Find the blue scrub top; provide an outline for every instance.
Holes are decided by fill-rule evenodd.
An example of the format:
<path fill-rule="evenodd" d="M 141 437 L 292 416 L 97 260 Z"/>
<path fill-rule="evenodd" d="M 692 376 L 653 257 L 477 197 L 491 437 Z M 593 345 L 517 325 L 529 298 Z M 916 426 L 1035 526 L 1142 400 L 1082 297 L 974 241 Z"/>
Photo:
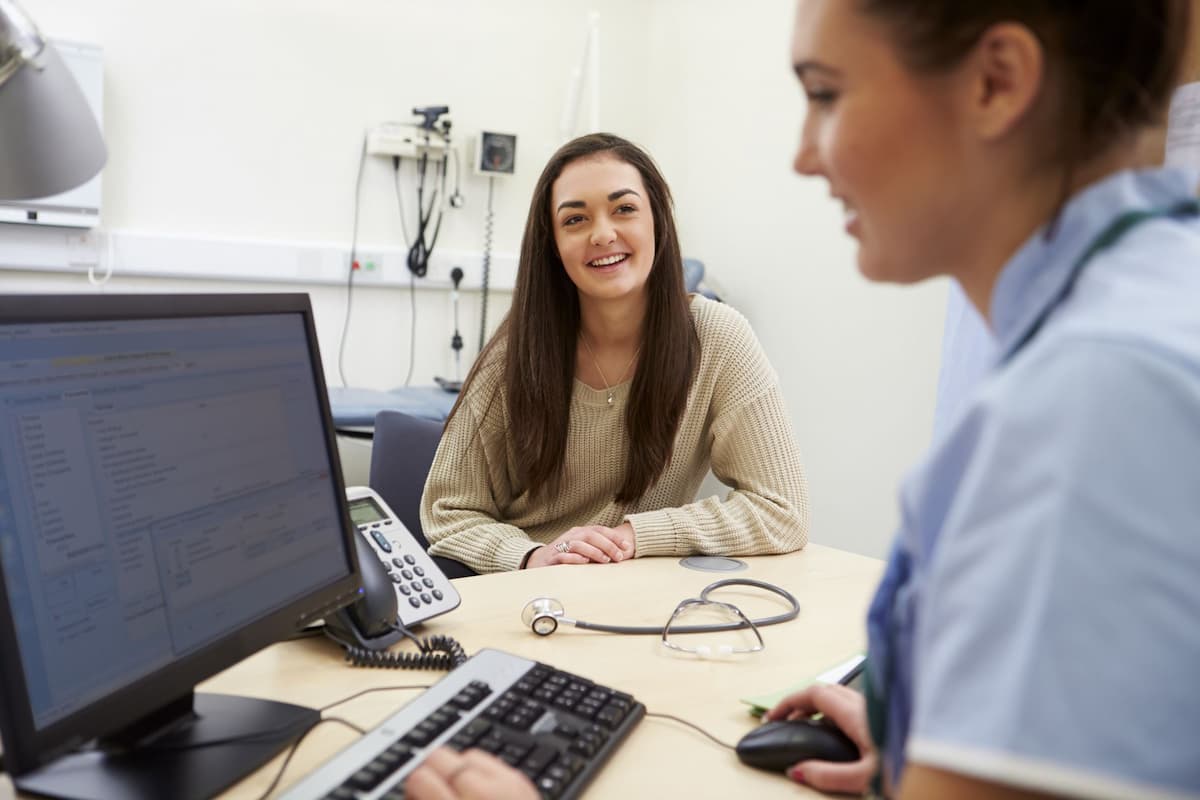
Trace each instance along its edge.
<path fill-rule="evenodd" d="M 1194 216 L 1144 220 L 1090 260 L 1072 285 L 1073 268 L 1092 243 L 1124 213 L 1170 208 L 1194 197 L 1198 176 L 1180 171 L 1121 172 L 1087 188 L 1068 203 L 1051 235 L 1037 232 L 1004 267 L 994 290 L 990 312 L 996 348 L 991 369 L 937 436 L 930 452 L 901 487 L 901 526 L 869 617 L 869 698 L 876 737 L 883 739 L 885 769 L 895 782 L 908 762 L 1031 789 L 1090 797 L 1200 797 L 1200 221 Z"/>

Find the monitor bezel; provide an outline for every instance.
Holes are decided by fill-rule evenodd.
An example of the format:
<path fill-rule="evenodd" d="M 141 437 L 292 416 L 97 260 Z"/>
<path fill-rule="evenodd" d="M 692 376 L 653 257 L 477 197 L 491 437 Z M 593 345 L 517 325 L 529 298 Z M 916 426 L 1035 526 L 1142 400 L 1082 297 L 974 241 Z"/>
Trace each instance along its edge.
<path fill-rule="evenodd" d="M 0 569 L 0 695 L 0 734 L 3 738 L 5 770 L 14 776 L 28 772 L 88 742 L 118 731 L 174 700 L 189 696 L 196 685 L 255 653 L 293 634 L 297 629 L 353 601 L 361 592 L 361 580 L 334 431 L 309 295 L 297 293 L 280 294 L 0 295 L 0 324 L 18 324 L 288 314 L 299 314 L 303 320 L 336 502 L 342 522 L 342 549 L 348 572 L 327 585 L 233 631 L 174 662 L 159 669 L 39 730 L 34 723 L 4 572 Z"/>

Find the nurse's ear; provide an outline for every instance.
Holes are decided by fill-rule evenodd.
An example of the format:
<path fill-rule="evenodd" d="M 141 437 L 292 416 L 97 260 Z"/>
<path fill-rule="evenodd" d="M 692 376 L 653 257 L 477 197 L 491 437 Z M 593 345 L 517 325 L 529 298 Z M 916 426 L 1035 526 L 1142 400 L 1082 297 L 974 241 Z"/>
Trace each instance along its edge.
<path fill-rule="evenodd" d="M 997 23 L 985 31 L 963 64 L 963 71 L 958 74 L 966 80 L 965 117 L 973 133 L 983 141 L 996 142 L 1025 127 L 1034 118 L 1040 96 L 1044 95 L 1047 86 L 1045 52 L 1039 39 L 1024 25 L 1013 23 Z"/>

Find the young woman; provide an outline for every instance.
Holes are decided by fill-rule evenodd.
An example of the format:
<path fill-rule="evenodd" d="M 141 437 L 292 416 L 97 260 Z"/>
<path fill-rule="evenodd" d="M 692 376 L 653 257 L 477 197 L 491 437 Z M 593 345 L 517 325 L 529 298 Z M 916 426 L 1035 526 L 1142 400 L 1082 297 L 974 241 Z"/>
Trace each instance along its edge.
<path fill-rule="evenodd" d="M 807 543 L 809 517 L 806 480 L 777 378 L 745 319 L 730 307 L 685 293 L 669 188 L 647 153 L 619 137 L 597 133 L 574 140 L 555 153 L 536 184 L 523 240 L 512 309 L 478 360 L 449 419 L 423 494 L 422 524 L 433 554 L 459 560 L 478 572 L 620 560 L 636 556 L 706 554 L 751 555 L 794 551 Z M 708 469 L 734 490 L 726 497 L 692 502 Z"/>
<path fill-rule="evenodd" d="M 1200 698 L 1193 676 L 1200 659 L 1200 536 L 1200 313 L 1200 227 L 1196 175 L 1168 170 L 1137 171 L 1141 133 L 1162 119 L 1187 41 L 1189 0 L 1134 0 L 1100 3 L 880 0 L 805 0 L 800 6 L 794 44 L 794 64 L 810 103 L 795 169 L 825 179 L 847 208 L 846 229 L 859 241 L 858 266 L 871 279 L 907 283 L 942 273 L 955 277 L 992 332 L 997 351 L 991 370 L 902 487 L 902 526 L 868 621 L 870 734 L 861 697 L 834 689 L 802 692 L 770 712 L 773 718 L 824 711 L 858 741 L 866 758 L 850 765 L 799 764 L 793 776 L 825 790 L 863 791 L 874 771 L 877 747 L 888 792 L 904 798 L 1099 797 L 1188 797 L 1200 794 L 1196 738 Z"/>
<path fill-rule="evenodd" d="M 821 686 L 787 698 L 768 715 L 773 719 L 823 712 L 857 742 L 864 758 L 848 764 L 801 762 L 791 776 L 824 791 L 862 793 L 882 767 L 884 792 L 904 799 L 1094 797 L 1182 798 L 1200 796 L 1197 750 L 1200 578 L 1200 223 L 1196 175 L 1166 170 L 1136 171 L 1139 131 L 1159 120 L 1174 83 L 1189 25 L 1188 0 L 1133 0 L 1081 3 L 1052 0 L 801 0 L 794 39 L 794 65 L 810 101 L 795 169 L 825 179 L 846 207 L 846 228 L 858 241 L 860 271 L 874 280 L 908 283 L 941 274 L 955 276 L 997 340 L 996 364 L 902 488 L 902 526 L 870 615 L 866 699 L 847 689 Z M 494 780 L 491 797 L 536 796 L 520 776 L 481 753 L 439 752 L 409 780 L 411 798 L 471 797 L 483 780 Z"/>

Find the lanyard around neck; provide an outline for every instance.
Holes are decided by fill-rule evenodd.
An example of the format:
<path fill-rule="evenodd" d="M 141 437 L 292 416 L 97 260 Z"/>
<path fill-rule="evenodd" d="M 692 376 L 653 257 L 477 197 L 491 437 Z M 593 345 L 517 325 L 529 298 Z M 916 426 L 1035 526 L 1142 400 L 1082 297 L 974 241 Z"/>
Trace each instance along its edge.
<path fill-rule="evenodd" d="M 1004 361 L 1009 361 L 1036 337 L 1046 321 L 1056 308 L 1063 303 L 1074 287 L 1085 268 L 1098 253 L 1114 245 L 1136 226 L 1150 219 L 1195 216 L 1200 213 L 1200 201 L 1189 198 L 1166 208 L 1145 209 L 1125 212 L 1112 221 L 1085 250 L 1072 266 L 1067 279 L 1055 297 L 1045 307 L 1019 340 L 1007 352 Z"/>

